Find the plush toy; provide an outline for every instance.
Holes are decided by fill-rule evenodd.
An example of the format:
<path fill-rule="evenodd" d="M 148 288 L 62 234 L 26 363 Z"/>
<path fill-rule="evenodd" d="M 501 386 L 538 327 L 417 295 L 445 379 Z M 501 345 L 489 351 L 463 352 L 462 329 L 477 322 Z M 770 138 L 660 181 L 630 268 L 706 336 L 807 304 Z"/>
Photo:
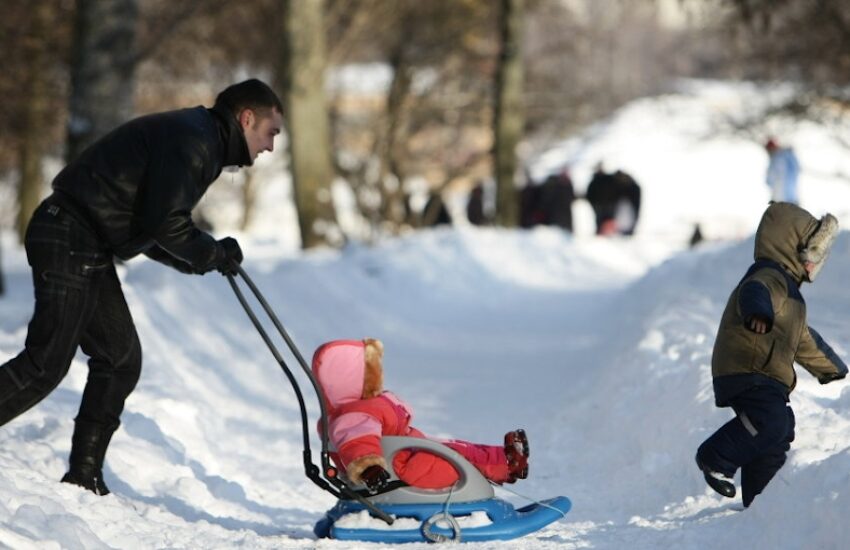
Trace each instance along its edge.
<path fill-rule="evenodd" d="M 383 344 L 376 339 L 331 341 L 319 347 L 313 357 L 312 368 L 321 388 L 327 409 L 330 441 L 334 449 L 332 458 L 352 482 L 365 484 L 373 492 L 387 485 L 389 466 L 383 456 L 380 441 L 383 435 L 427 438 L 422 432 L 411 426 L 412 409 L 396 395 L 383 389 Z M 529 448 L 525 432 L 521 429 L 508 432 L 503 445 L 486 445 L 457 440 L 435 440 L 458 452 L 493 483 L 511 483 L 527 477 Z M 393 468 L 400 479 L 411 486 L 423 488 L 442 488 L 450 486 L 459 479 L 458 473 L 448 461 L 426 451 L 406 449 L 396 454 L 393 460 Z"/>

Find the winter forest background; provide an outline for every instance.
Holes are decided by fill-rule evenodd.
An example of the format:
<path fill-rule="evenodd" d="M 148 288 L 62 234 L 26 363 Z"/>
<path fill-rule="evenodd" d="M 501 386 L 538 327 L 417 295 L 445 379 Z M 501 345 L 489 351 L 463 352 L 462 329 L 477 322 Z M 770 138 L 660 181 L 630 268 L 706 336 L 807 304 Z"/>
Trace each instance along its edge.
<path fill-rule="evenodd" d="M 193 214 L 218 237 L 235 234 L 246 251 L 246 264 L 307 357 L 325 339 L 376 336 L 387 344 L 388 386 L 413 403 L 420 426 L 437 435 L 496 442 L 507 429 L 527 427 L 534 452 L 531 480 L 514 488 L 539 498 L 563 493 L 575 502 L 569 516 L 548 530 L 498 548 L 732 548 L 736 547 L 841 548 L 848 532 L 843 512 L 850 503 L 850 403 L 844 382 L 822 388 L 803 374 L 795 396 L 799 435 L 788 463 L 758 506 L 742 514 L 704 486 L 692 456 L 697 444 L 729 415 L 711 405 L 709 353 L 725 299 L 751 257 L 753 232 L 766 201 L 764 141 L 771 135 L 796 149 L 802 161 L 801 203 L 816 215 L 833 211 L 846 229 L 850 219 L 850 18 L 848 0 L 36 0 L 7 0 L 0 26 L 0 363 L 20 351 L 32 305 L 30 275 L 20 240 L 26 222 L 64 162 L 111 128 L 139 114 L 205 104 L 229 83 L 256 76 L 272 84 L 285 104 L 285 133 L 250 169 L 222 175 Z M 314 540 L 309 528 L 333 502 L 304 478 L 300 463 L 300 429 L 293 395 L 220 277 L 186 277 L 142 259 L 119 268 L 145 351 L 145 366 L 107 460 L 105 477 L 114 494 L 101 498 L 56 483 L 66 466 L 73 417 L 86 376 L 85 358 L 78 355 L 66 381 L 50 398 L 0 431 L 0 548 L 348 548 L 352 545 Z M 526 185 L 568 168 L 580 198 L 599 161 L 632 174 L 645 190 L 635 237 L 596 238 L 589 206 L 581 198 L 573 204 L 574 234 L 553 228 L 520 229 L 519 196 Z M 819 283 L 807 289 L 812 321 L 847 361 L 850 345 L 846 280 L 850 243 L 843 232 Z M 483 182 L 490 227 L 470 227 L 464 210 L 469 192 Z M 452 224 L 433 229 L 443 202 Z M 687 245 L 698 225 L 706 241 L 690 251 Z"/>
<path fill-rule="evenodd" d="M 683 78 L 755 80 L 767 87 L 792 87 L 779 99 L 730 122 L 730 129 L 761 144 L 767 133 L 765 116 L 775 111 L 837 123 L 846 115 L 850 33 L 846 3 L 838 0 L 760 2 L 753 0 L 528 0 L 419 2 L 410 0 L 307 1 L 139 0 L 13 0 L 5 2 L 0 34 L 4 73 L 0 86 L 0 186 L 3 227 L 21 231 L 61 163 L 123 120 L 144 113 L 211 103 L 215 94 L 228 84 L 255 75 L 274 85 L 285 102 L 287 131 L 277 163 L 271 171 L 258 168 L 228 177 L 228 217 L 204 203 L 196 214 L 221 231 L 251 228 L 258 194 L 279 173 L 291 179 L 292 187 L 282 198 L 297 210 L 298 227 L 280 228 L 307 248 L 324 244 L 340 246 L 350 239 L 368 240 L 432 223 L 438 211 L 423 209 L 428 195 L 464 194 L 478 182 L 492 180 L 496 185 L 493 216 L 499 225 L 510 227 L 518 223 L 516 188 L 525 185 L 529 161 L 551 144 L 605 117 L 631 99 L 668 92 Z"/>

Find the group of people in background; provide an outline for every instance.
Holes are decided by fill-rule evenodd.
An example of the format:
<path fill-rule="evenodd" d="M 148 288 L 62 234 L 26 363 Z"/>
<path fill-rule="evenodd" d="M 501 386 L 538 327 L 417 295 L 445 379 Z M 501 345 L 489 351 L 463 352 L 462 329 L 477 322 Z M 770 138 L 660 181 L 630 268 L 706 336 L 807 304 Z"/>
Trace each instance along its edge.
<path fill-rule="evenodd" d="M 600 161 L 596 166 L 583 198 L 587 200 L 594 212 L 597 236 L 634 235 L 641 209 L 641 187 L 634 178 L 623 170 L 606 171 Z M 572 204 L 581 196 L 576 194 L 568 167 L 559 172 L 550 174 L 540 182 L 527 175 L 527 183 L 519 193 L 520 227 L 527 228 L 542 225 L 555 226 L 573 232 Z M 800 172 L 800 166 L 794 151 L 791 147 L 780 146 L 776 139 L 771 136 L 764 145 L 769 157 L 766 179 L 772 201 L 799 204 L 797 180 Z M 483 184 L 479 183 L 470 191 L 466 211 L 469 222 L 474 225 L 487 225 L 492 221 L 486 213 Z M 703 240 L 698 225 L 694 237 L 697 242 Z M 450 222 L 447 211 L 442 219 L 444 224 Z"/>
<path fill-rule="evenodd" d="M 584 197 L 590 204 L 595 214 L 597 235 L 633 235 L 640 211 L 641 189 L 633 177 L 621 170 L 606 172 L 602 164 L 598 162 Z M 573 232 L 572 204 L 578 199 L 568 168 L 552 174 L 537 183 L 529 175 L 526 185 L 519 193 L 520 227 L 527 228 L 542 225 L 555 226 Z M 485 213 L 483 184 L 478 184 L 471 190 L 467 204 L 467 218 L 472 225 L 486 225 L 491 221 Z"/>

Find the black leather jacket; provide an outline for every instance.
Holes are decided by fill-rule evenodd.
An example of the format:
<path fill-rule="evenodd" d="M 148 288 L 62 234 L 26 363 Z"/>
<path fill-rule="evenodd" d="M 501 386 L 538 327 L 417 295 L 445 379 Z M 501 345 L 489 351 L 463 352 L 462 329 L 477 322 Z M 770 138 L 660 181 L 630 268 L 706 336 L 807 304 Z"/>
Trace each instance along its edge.
<path fill-rule="evenodd" d="M 191 212 L 209 186 L 219 175 L 225 165 L 250 165 L 252 161 L 244 136 L 234 116 L 227 110 L 217 106 L 211 109 L 199 107 L 143 116 L 123 124 L 93 144 L 58 174 L 53 182 L 55 200 L 65 205 L 89 224 L 107 248 L 120 258 L 128 259 L 144 252 L 156 259 L 185 271 L 205 272 L 213 268 L 221 252 L 214 238 L 196 228 L 191 218 Z"/>

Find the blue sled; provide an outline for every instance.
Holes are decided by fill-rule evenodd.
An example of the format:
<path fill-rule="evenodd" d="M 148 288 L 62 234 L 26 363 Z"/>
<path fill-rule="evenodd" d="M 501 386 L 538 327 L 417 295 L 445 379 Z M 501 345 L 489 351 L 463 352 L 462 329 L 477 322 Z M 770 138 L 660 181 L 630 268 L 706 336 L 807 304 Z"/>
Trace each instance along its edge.
<path fill-rule="evenodd" d="M 569 498 L 560 496 L 518 509 L 506 501 L 496 498 L 473 502 L 453 503 L 449 506 L 448 512 L 456 518 L 482 511 L 486 513 L 492 523 L 474 527 L 463 527 L 456 533 L 450 528 L 444 528 L 442 523 L 430 527 L 430 532 L 449 540 L 458 539 L 464 542 L 514 539 L 534 532 L 564 517 L 571 507 Z M 398 543 L 434 541 L 426 536 L 423 526 L 429 518 L 444 511 L 445 504 L 381 504 L 380 509 L 397 518 L 415 518 L 421 522 L 419 529 L 399 529 L 343 528 L 333 525 L 341 516 L 366 510 L 365 506 L 355 501 L 341 500 L 315 525 L 314 532 L 318 537 L 369 542 Z"/>
<path fill-rule="evenodd" d="M 564 517 L 571 507 L 570 499 L 560 496 L 517 509 L 509 503 L 495 497 L 492 486 L 474 467 L 455 451 L 436 442 L 420 438 L 385 436 L 380 440 L 387 465 L 393 463 L 393 458 L 401 449 L 418 449 L 434 454 L 450 462 L 459 474 L 459 480 L 451 489 L 433 490 L 405 486 L 367 498 L 373 505 L 397 519 L 412 518 L 419 521 L 418 528 L 346 528 L 335 525 L 338 520 L 347 514 L 363 512 L 367 506 L 353 500 L 341 500 L 314 526 L 314 533 L 321 538 L 391 543 L 420 542 L 510 540 L 536 531 Z M 476 512 L 485 512 L 491 523 L 477 526 L 462 526 L 455 520 Z M 397 480 L 396 472 L 391 471 L 391 480 Z"/>

